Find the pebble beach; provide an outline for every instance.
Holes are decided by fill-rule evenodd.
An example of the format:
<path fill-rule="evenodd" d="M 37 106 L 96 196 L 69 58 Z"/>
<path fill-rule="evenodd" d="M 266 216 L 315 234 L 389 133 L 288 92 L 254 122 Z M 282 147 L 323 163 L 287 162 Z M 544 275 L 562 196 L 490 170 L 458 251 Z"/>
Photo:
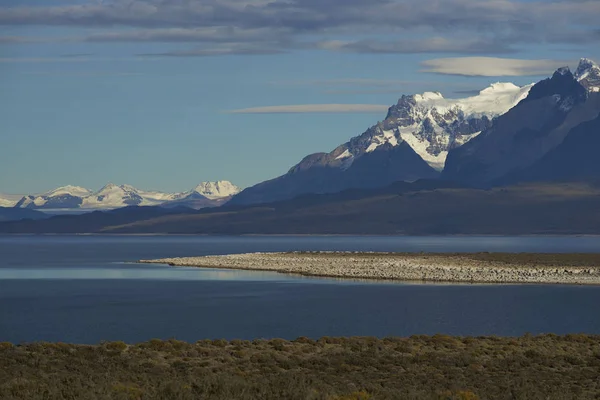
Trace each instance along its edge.
<path fill-rule="evenodd" d="M 554 262 L 545 264 L 537 262 L 521 263 L 483 259 L 470 254 L 374 253 L 314 252 L 303 253 L 253 253 L 195 257 L 168 258 L 138 261 L 143 263 L 167 264 L 173 266 L 266 271 L 309 276 L 363 279 L 432 282 L 504 283 L 600 285 L 600 265 L 579 265 L 567 262 L 560 266 Z"/>

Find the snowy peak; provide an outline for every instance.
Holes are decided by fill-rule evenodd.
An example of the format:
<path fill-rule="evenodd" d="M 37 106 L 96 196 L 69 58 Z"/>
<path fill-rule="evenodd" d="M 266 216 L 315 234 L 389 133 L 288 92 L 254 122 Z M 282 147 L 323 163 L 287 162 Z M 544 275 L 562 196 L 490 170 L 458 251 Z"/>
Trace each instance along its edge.
<path fill-rule="evenodd" d="M 50 197 L 63 195 L 80 196 L 86 196 L 91 194 L 91 191 L 85 188 L 71 185 L 66 185 L 68 186 L 63 186 L 44 193 L 40 196 L 45 196 Z"/>
<path fill-rule="evenodd" d="M 89 196 L 86 196 L 83 200 L 81 208 L 115 208 L 136 205 L 141 205 L 145 201 L 135 188 L 129 185 L 117 185 L 109 183 L 98 191 Z"/>
<path fill-rule="evenodd" d="M 347 143 L 345 147 L 334 150 L 336 160 L 344 162 L 339 165 L 346 170 L 357 156 L 374 151 L 383 145 L 388 144 L 394 147 L 403 142 L 407 143 L 418 155 L 432 167 L 439 171 L 443 169 L 448 151 L 469 141 L 491 126 L 493 118 L 503 114 L 526 98 L 533 84 L 520 87 L 512 83 L 496 82 L 480 91 L 477 96 L 455 99 L 446 99 L 440 92 L 427 92 L 410 96 L 402 96 L 397 103 L 389 109 L 386 119 L 380 124 L 371 128 L 357 139 L 356 138 Z"/>
<path fill-rule="evenodd" d="M 600 92 L 600 66 L 592 60 L 586 58 L 582 58 L 573 76 L 590 92 Z"/>
<path fill-rule="evenodd" d="M 229 181 L 217 181 L 215 182 L 201 182 L 193 191 L 211 200 L 232 196 L 240 192 L 242 190 L 233 184 Z"/>
<path fill-rule="evenodd" d="M 519 91 L 520 87 L 512 83 L 508 82 L 504 83 L 502 82 L 498 82 L 492 84 L 488 87 L 484 89 L 479 92 L 480 95 L 491 95 L 500 93 L 505 92 L 512 92 Z"/>
<path fill-rule="evenodd" d="M 439 172 L 443 169 L 449 151 L 470 141 L 492 125 L 493 119 L 505 113 L 528 96 L 533 84 L 520 87 L 512 83 L 504 82 L 496 82 L 483 89 L 476 96 L 454 99 L 447 99 L 439 92 L 427 92 L 419 94 L 401 96 L 397 103 L 389 108 L 385 120 L 370 128 L 361 135 L 338 147 L 328 154 L 318 154 L 307 157 L 290 171 L 297 171 L 309 168 L 314 164 L 331 166 L 346 170 L 350 168 L 356 160 L 365 154 L 386 148 L 390 149 L 405 143 L 431 167 Z"/>
<path fill-rule="evenodd" d="M 0 207 L 14 207 L 19 201 L 24 196 L 20 195 L 16 195 L 6 194 L 0 193 Z"/>
<path fill-rule="evenodd" d="M 418 102 L 422 102 L 434 100 L 439 100 L 443 99 L 443 95 L 439 92 L 425 92 L 422 94 L 418 94 L 414 95 L 414 99 Z"/>

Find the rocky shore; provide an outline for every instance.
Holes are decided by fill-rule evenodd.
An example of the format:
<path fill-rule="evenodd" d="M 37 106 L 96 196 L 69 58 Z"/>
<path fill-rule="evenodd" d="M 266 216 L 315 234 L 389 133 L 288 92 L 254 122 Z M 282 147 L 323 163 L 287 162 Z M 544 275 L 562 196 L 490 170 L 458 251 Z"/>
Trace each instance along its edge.
<path fill-rule="evenodd" d="M 196 257 L 169 258 L 150 260 L 140 260 L 141 263 L 157 263 L 175 266 L 187 266 L 211 268 L 267 271 L 314 276 L 362 279 L 413 281 L 489 283 L 573 284 L 600 285 L 600 255 L 564 254 L 555 256 L 551 255 L 487 253 L 449 254 L 394 253 L 297 252 L 299 253 L 254 253 Z"/>

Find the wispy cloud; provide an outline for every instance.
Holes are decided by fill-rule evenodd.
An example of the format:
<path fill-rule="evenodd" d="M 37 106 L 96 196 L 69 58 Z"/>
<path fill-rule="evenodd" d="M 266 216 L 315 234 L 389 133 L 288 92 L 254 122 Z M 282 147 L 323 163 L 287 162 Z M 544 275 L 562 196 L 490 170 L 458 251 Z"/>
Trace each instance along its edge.
<path fill-rule="evenodd" d="M 493 53 L 497 54 L 514 52 L 509 43 L 494 40 L 468 39 L 457 40 L 455 38 L 432 37 L 423 39 L 413 40 L 384 41 L 380 40 L 342 41 L 337 40 L 319 42 L 315 44 L 316 47 L 325 50 L 364 53 L 389 54 L 400 53 L 406 54 L 413 53 L 423 53 L 444 52 L 468 54 L 473 53 Z"/>
<path fill-rule="evenodd" d="M 0 63 L 58 63 L 81 62 L 87 62 L 95 60 L 95 59 L 84 57 L 65 57 L 60 56 L 56 57 L 0 57 Z"/>
<path fill-rule="evenodd" d="M 546 59 L 540 60 L 513 59 L 492 57 L 459 57 L 455 58 L 442 58 L 429 60 L 421 62 L 422 72 L 441 74 L 469 76 L 485 76 L 489 77 L 506 76 L 528 76 L 547 75 L 557 68 L 563 66 L 568 65 L 569 61 L 559 60 L 550 60 Z"/>
<path fill-rule="evenodd" d="M 106 71 L 91 71 L 87 72 L 73 71 L 68 72 L 52 71 L 25 71 L 20 73 L 24 75 L 39 76 L 54 76 L 69 77 L 73 78 L 82 77 L 86 78 L 89 77 L 126 77 L 146 75 L 145 73 L 133 72 Z"/>
<path fill-rule="evenodd" d="M 272 114 L 295 113 L 379 113 L 386 112 L 390 106 L 384 105 L 362 104 L 306 104 L 304 105 L 291 105 L 271 106 L 247 108 L 227 111 L 225 112 L 232 114 Z"/>
<path fill-rule="evenodd" d="M 209 48 L 194 49 L 182 51 L 175 51 L 159 53 L 153 53 L 139 54 L 140 57 L 199 57 L 216 56 L 239 55 L 270 55 L 282 53 L 284 51 L 274 48 L 248 47 L 240 47 L 235 46 L 231 47 Z"/>
<path fill-rule="evenodd" d="M 199 43 L 203 42 L 214 43 L 219 43 L 269 41 L 273 41 L 275 32 L 280 37 L 289 33 L 289 30 L 283 28 L 277 30 L 265 28 L 257 28 L 243 29 L 235 27 L 221 27 L 181 28 L 165 28 L 124 30 L 95 33 L 81 38 L 85 41 L 92 42 L 186 42 Z"/>

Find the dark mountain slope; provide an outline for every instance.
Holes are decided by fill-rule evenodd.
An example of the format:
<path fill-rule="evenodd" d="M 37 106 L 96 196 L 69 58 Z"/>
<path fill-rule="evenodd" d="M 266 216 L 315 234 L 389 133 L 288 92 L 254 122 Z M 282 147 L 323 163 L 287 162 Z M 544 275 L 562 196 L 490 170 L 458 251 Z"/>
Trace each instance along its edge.
<path fill-rule="evenodd" d="M 533 165 L 523 170 L 513 173 L 498 183 L 507 184 L 530 181 L 557 181 L 561 182 L 576 181 L 600 182 L 600 115 L 593 120 L 581 124 L 572 130 L 560 145 L 550 151 Z"/>
<path fill-rule="evenodd" d="M 391 193 L 379 193 L 366 197 L 357 196 L 351 199 L 305 202 L 295 205 L 289 202 L 275 203 L 219 212 L 208 212 L 184 216 L 168 216 L 102 229 L 103 233 L 159 233 L 246 234 L 416 234 L 420 235 L 457 234 L 600 234 L 600 189 L 591 186 L 567 185 L 535 185 L 487 190 L 477 189 L 449 188 Z"/>
<path fill-rule="evenodd" d="M 145 207 L 131 206 L 110 211 L 97 211 L 84 214 L 72 215 L 62 215 L 56 216 L 42 220 L 33 220 L 11 221 L 0 223 L 0 233 L 90 233 L 97 232 L 106 226 L 144 220 L 172 214 L 188 214 L 196 211 L 186 208 L 167 209 L 159 207 Z M 26 210 L 32 212 L 37 212 L 32 210 Z"/>
<path fill-rule="evenodd" d="M 600 95 L 596 93 L 588 93 L 567 69 L 561 69 L 554 74 L 552 78 L 540 82 L 532 88 L 527 98 L 505 114 L 497 118 L 492 127 L 461 147 L 450 151 L 442 177 L 446 179 L 477 185 L 490 185 L 508 175 L 527 168 L 536 162 L 552 149 L 559 145 L 573 128 L 582 123 L 596 118 L 600 110 Z"/>
<path fill-rule="evenodd" d="M 48 215 L 38 211 L 26 209 L 22 209 L 10 207 L 0 207 L 0 221 L 9 221 L 25 219 L 43 219 L 48 217 Z"/>
<path fill-rule="evenodd" d="M 424 178 L 435 178 L 440 174 L 431 167 L 406 143 L 401 143 L 395 147 L 385 144 L 355 160 L 348 169 L 340 168 L 339 162 L 332 162 L 326 153 L 319 153 L 308 156 L 286 174 L 275 179 L 260 183 L 244 190 L 233 198 L 228 204 L 235 205 L 269 202 L 292 198 L 304 193 L 333 193 L 349 188 L 373 188 L 386 186 L 393 182 L 402 180 L 412 181 Z"/>

